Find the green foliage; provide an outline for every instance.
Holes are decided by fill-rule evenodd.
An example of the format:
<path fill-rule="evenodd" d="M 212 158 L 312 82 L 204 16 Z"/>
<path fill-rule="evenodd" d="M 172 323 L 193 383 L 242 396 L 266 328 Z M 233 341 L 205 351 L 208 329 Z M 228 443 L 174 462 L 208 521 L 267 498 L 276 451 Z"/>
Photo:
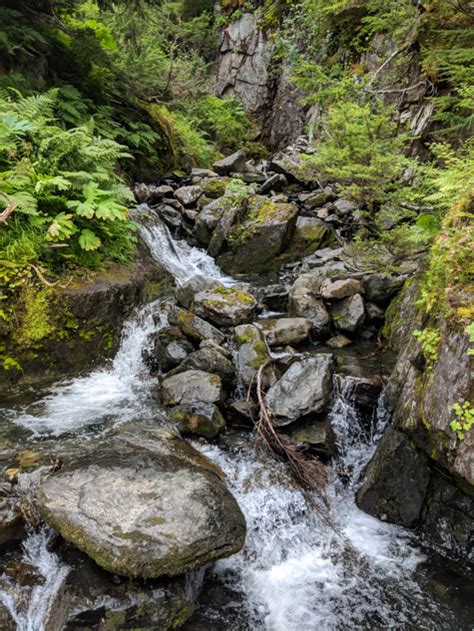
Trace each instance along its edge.
<path fill-rule="evenodd" d="M 438 349 L 441 339 L 440 331 L 432 328 L 426 328 L 422 330 L 416 330 L 413 332 L 413 336 L 420 341 L 422 352 L 429 365 L 438 360 Z"/>
<path fill-rule="evenodd" d="M 450 423 L 450 427 L 459 440 L 464 440 L 467 432 L 471 429 L 474 424 L 474 407 L 472 407 L 471 403 L 467 401 L 463 401 L 453 404 L 452 409 L 455 415 L 455 419 Z"/>

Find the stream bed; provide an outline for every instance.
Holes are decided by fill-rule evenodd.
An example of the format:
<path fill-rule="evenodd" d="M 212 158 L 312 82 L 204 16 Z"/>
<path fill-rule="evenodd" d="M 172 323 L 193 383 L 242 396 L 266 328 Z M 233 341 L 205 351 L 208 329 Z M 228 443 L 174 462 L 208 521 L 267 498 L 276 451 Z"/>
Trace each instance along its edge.
<path fill-rule="evenodd" d="M 339 453 L 330 464 L 327 506 L 324 510 L 318 497 L 309 498 L 295 484 L 287 468 L 259 448 L 251 431 L 231 426 L 213 445 L 196 438 L 192 445 L 220 466 L 246 518 L 248 529 L 246 546 L 240 553 L 215 564 L 207 572 L 196 613 L 184 626 L 185 631 L 256 630 L 282 631 L 364 629 L 415 629 L 458 631 L 472 628 L 472 585 L 457 565 L 428 550 L 413 533 L 376 519 L 360 511 L 355 504 L 355 492 L 388 420 L 382 395 L 370 419 L 362 418 L 354 402 L 350 375 L 335 375 L 330 419 Z M 118 425 L 135 421 L 167 422 L 155 401 L 157 378 L 149 373 L 142 356 L 155 332 L 166 324 L 166 298 L 140 308 L 125 325 L 120 348 L 113 362 L 86 375 L 60 382 L 40 393 L 28 389 L 10 398 L 8 406 L 0 408 L 0 443 L 45 456 L 72 457 L 78 445 L 86 449 L 105 439 Z M 51 614 L 61 601 L 65 580 L 72 569 L 51 532 L 44 528 L 29 534 L 20 548 L 6 550 L 0 559 L 0 605 L 9 611 L 20 631 L 47 631 L 58 629 L 99 628 L 93 625 L 69 626 L 67 621 Z M 221 273 L 214 261 L 203 251 L 173 238 L 161 222 L 142 226 L 142 236 L 156 260 L 171 272 L 179 285 L 199 274 L 230 285 L 235 281 Z M 344 353 L 345 359 L 384 378 L 391 365 L 377 360 L 365 365 L 362 357 L 368 348 L 355 346 Z"/>

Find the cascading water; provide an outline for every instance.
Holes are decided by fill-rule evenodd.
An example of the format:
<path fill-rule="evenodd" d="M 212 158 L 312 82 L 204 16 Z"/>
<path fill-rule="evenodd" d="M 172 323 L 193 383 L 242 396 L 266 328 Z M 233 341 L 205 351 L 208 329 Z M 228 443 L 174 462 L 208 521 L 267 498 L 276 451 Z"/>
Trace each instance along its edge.
<path fill-rule="evenodd" d="M 248 534 L 246 546 L 240 554 L 216 564 L 211 581 L 218 582 L 229 595 L 227 603 L 215 608 L 207 605 L 202 612 L 208 630 L 257 630 L 286 631 L 348 629 L 458 629 L 452 613 L 421 589 L 414 577 L 414 570 L 423 558 L 412 535 L 397 527 L 379 521 L 361 512 L 355 505 L 354 491 L 385 422 L 382 401 L 371 429 L 364 426 L 354 405 L 350 379 L 341 378 L 336 385 L 331 422 L 340 451 L 333 469 L 344 470 L 350 479 L 343 485 L 334 472 L 328 488 L 329 518 L 323 518 L 294 483 L 283 465 L 256 451 L 252 435 L 239 435 L 238 444 L 226 447 L 198 444 L 198 448 L 221 466 L 247 520 Z M 34 437 L 58 436 L 101 425 L 106 419 L 115 424 L 134 418 L 148 418 L 154 409 L 151 401 L 154 379 L 149 375 L 141 358 L 154 332 L 167 321 L 157 302 L 142 308 L 125 326 L 120 350 L 110 365 L 87 376 L 58 384 L 46 397 L 25 410 L 17 410 L 8 416 L 15 424 L 28 429 Z M 48 549 L 49 537 L 47 531 L 41 531 L 25 539 L 23 560 L 33 566 L 43 578 L 42 584 L 28 590 L 0 589 L 0 601 L 12 614 L 20 631 L 43 631 L 53 604 L 69 569 Z M 142 236 L 155 260 L 171 272 L 179 285 L 198 275 L 215 278 L 226 285 L 233 280 L 225 277 L 207 254 L 173 238 L 152 209 L 142 206 L 139 210 Z M 18 599 L 28 603 L 23 608 L 19 607 Z M 195 629 L 191 621 L 186 628 Z"/>

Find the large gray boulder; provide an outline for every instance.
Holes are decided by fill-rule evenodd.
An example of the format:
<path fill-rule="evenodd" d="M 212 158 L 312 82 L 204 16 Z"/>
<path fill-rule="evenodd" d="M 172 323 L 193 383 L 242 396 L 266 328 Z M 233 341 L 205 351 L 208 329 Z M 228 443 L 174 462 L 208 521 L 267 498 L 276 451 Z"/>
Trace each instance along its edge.
<path fill-rule="evenodd" d="M 196 203 L 203 192 L 200 186 L 185 186 L 176 190 L 174 194 L 176 198 L 179 202 L 185 206 L 190 206 Z"/>
<path fill-rule="evenodd" d="M 311 323 L 318 334 L 326 328 L 330 321 L 330 317 L 323 301 L 315 296 L 311 289 L 303 286 L 293 287 L 290 295 L 289 306 L 289 310 L 292 315 L 307 318 Z"/>
<path fill-rule="evenodd" d="M 162 383 L 162 395 L 164 404 L 168 406 L 181 404 L 206 403 L 215 403 L 221 400 L 223 395 L 221 379 L 218 375 L 212 374 L 199 370 L 189 370 L 170 376 L 164 379 Z"/>
<path fill-rule="evenodd" d="M 321 412 L 326 406 L 331 395 L 332 373 L 332 354 L 323 354 L 308 358 L 293 363 L 278 382 L 268 390 L 266 397 L 266 402 L 270 411 L 273 416 L 275 425 L 280 426 L 288 425 L 299 418 L 309 414 Z"/>
<path fill-rule="evenodd" d="M 345 299 L 333 307 L 332 314 L 336 328 L 342 331 L 349 332 L 354 332 L 362 325 L 365 319 L 365 313 L 364 302 L 360 294 L 357 294 Z"/>
<path fill-rule="evenodd" d="M 213 404 L 207 404 L 199 403 L 195 404 L 180 405 L 175 407 L 170 410 L 168 416 L 171 421 L 176 424 L 179 430 L 184 434 L 189 434 L 202 436 L 208 439 L 214 438 L 219 432 L 225 428 L 225 420 L 217 406 Z"/>
<path fill-rule="evenodd" d="M 242 150 L 238 150 L 238 151 L 230 155 L 225 157 L 218 161 L 213 164 L 214 171 L 220 175 L 227 175 L 234 172 L 238 172 L 244 170 L 247 160 L 246 154 Z"/>
<path fill-rule="evenodd" d="M 199 292 L 195 295 L 192 307 L 194 313 L 218 326 L 235 326 L 249 321 L 253 316 L 257 303 L 256 299 L 250 294 L 245 291 L 234 287 L 230 288 L 222 287 Z"/>
<path fill-rule="evenodd" d="M 183 334 L 192 339 L 200 342 L 204 340 L 210 339 L 219 344 L 223 342 L 225 338 L 224 334 L 211 324 L 193 313 L 189 311 L 175 307 L 168 314 L 168 320 L 170 324 L 177 326 L 181 330 Z"/>
<path fill-rule="evenodd" d="M 212 234 L 217 225 L 227 208 L 227 203 L 224 197 L 221 197 L 212 201 L 201 210 L 195 220 L 195 228 L 196 236 L 200 243 L 207 246 L 211 240 Z"/>
<path fill-rule="evenodd" d="M 189 370 L 198 370 L 219 375 L 225 381 L 230 381 L 233 379 L 235 370 L 232 361 L 217 347 L 202 348 L 189 354 L 176 369 L 176 372 L 183 372 Z"/>
<path fill-rule="evenodd" d="M 271 318 L 262 321 L 260 325 L 264 335 L 265 339 L 269 346 L 273 346 L 296 345 L 308 338 L 312 328 L 312 324 L 310 320 L 300 317 L 295 317 L 291 318 Z"/>
<path fill-rule="evenodd" d="M 320 289 L 320 293 L 323 298 L 329 300 L 346 298 L 358 293 L 363 293 L 363 288 L 361 282 L 355 279 L 348 278 L 350 279 L 342 279 L 333 281 L 329 280 L 324 281 Z"/>
<path fill-rule="evenodd" d="M 44 480 L 37 489 L 36 504 L 41 515 L 48 524 L 60 532 L 63 537 L 91 557 L 96 563 L 110 572 L 126 576 L 150 578 L 179 575 L 202 566 L 211 561 L 238 552 L 243 545 L 245 537 L 245 519 L 214 465 L 171 431 L 150 429 L 141 433 L 126 433 L 111 439 Z"/>

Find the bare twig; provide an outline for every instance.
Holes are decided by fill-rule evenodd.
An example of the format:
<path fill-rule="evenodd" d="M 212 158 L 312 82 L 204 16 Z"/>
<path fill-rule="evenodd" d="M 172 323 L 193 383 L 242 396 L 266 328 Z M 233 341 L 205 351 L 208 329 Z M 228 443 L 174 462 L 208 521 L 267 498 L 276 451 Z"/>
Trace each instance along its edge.
<path fill-rule="evenodd" d="M 12 202 L 8 196 L 8 195 L 3 192 L 0 191 L 0 195 L 7 201 L 7 208 L 0 213 L 0 223 L 7 223 L 7 221 L 11 214 L 13 213 L 17 206 L 14 202 Z"/>

